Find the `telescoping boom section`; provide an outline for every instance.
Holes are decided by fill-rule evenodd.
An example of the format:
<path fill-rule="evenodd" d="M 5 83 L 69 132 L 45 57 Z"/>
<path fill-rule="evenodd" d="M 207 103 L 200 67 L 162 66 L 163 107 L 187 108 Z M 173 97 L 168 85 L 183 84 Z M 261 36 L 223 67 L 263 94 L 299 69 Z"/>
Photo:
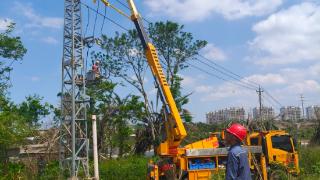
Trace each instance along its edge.
<path fill-rule="evenodd" d="M 148 37 L 144 29 L 141 17 L 138 12 L 133 1 L 134 0 L 127 0 L 128 3 L 131 10 L 131 19 L 134 23 L 139 35 L 142 45 L 144 49 L 147 60 L 150 67 L 156 83 L 160 92 L 160 98 L 162 101 L 166 112 L 165 119 L 166 137 L 165 141 L 161 143 L 157 151 L 161 155 L 169 155 L 177 153 L 177 149 L 184 138 L 187 134 L 175 102 L 166 79 L 159 61 L 158 55 L 156 49 L 152 43 L 150 42 Z"/>
<path fill-rule="evenodd" d="M 160 145 L 157 150 L 158 155 L 176 155 L 178 150 L 177 149 L 182 141 L 186 136 L 187 134 L 181 118 L 177 107 L 173 97 L 159 61 L 158 55 L 155 47 L 149 40 L 147 33 L 145 31 L 142 21 L 142 19 L 137 10 L 133 0 L 127 0 L 131 13 L 131 18 L 124 13 L 110 4 L 107 0 L 101 0 L 105 5 L 110 7 L 114 9 L 121 14 L 125 16 L 130 18 L 134 23 L 146 55 L 147 61 L 152 73 L 155 80 L 156 85 L 160 93 L 160 98 L 163 104 L 164 109 L 165 113 L 164 117 L 164 121 L 166 132 L 164 141 Z M 93 1 L 96 2 L 96 0 Z"/>

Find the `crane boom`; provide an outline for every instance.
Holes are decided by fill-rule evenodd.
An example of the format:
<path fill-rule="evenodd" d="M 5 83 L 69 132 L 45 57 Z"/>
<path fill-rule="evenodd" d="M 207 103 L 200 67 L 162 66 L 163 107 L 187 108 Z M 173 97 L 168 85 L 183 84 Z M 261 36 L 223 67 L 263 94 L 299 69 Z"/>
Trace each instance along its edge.
<path fill-rule="evenodd" d="M 165 127 L 166 129 L 166 137 L 165 141 L 161 143 L 158 149 L 158 154 L 164 155 L 175 154 L 181 142 L 187 134 L 181 118 L 177 107 L 169 86 L 166 79 L 159 61 L 158 55 L 155 47 L 150 41 L 146 32 L 143 25 L 141 17 L 138 12 L 134 3 L 133 0 L 127 0 L 131 11 L 131 19 L 134 23 L 143 47 L 145 51 L 145 54 L 153 75 L 155 79 L 156 84 L 160 91 L 160 99 L 162 100 L 166 113 Z"/>
<path fill-rule="evenodd" d="M 165 122 L 164 120 L 166 130 L 165 139 L 160 145 L 157 150 L 158 154 L 163 155 L 173 155 L 177 154 L 177 149 L 182 141 L 186 136 L 187 134 L 175 102 L 159 61 L 158 55 L 155 47 L 150 41 L 146 32 L 143 25 L 141 17 L 138 12 L 133 0 L 127 0 L 131 12 L 131 16 L 130 18 L 134 23 L 140 39 L 150 68 L 152 73 L 155 80 L 156 86 L 160 92 L 160 98 L 163 104 L 165 112 Z M 101 0 L 103 4 L 110 7 L 114 9 L 121 14 L 128 17 L 125 13 L 111 5 L 107 0 Z"/>

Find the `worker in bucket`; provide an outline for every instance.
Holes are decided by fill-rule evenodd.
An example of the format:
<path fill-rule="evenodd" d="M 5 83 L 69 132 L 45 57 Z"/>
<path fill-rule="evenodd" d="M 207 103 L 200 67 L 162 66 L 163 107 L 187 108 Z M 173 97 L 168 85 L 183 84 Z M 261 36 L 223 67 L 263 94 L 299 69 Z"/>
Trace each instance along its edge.
<path fill-rule="evenodd" d="M 96 60 L 94 64 L 93 62 L 92 69 L 92 71 L 96 73 L 99 73 L 100 63 L 100 61 Z"/>
<path fill-rule="evenodd" d="M 226 129 L 225 133 L 225 144 L 229 146 L 230 146 L 227 159 L 226 172 L 226 180 L 251 180 L 251 176 L 250 169 L 248 161 L 248 155 L 247 151 L 243 148 L 242 149 L 241 143 L 245 138 L 247 134 L 247 129 L 243 126 L 237 123 L 235 123 L 230 126 L 230 127 Z"/>
<path fill-rule="evenodd" d="M 93 62 L 92 69 L 93 74 L 94 72 L 95 78 L 99 78 L 100 76 L 100 61 L 98 60 L 96 60 L 94 64 Z"/>

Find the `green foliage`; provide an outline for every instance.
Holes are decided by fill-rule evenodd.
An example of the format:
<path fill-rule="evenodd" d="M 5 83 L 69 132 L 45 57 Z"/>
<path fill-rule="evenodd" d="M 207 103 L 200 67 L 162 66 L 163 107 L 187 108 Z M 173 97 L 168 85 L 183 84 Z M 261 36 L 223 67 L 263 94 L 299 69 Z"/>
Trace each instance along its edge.
<path fill-rule="evenodd" d="M 9 59 L 13 59 L 15 60 L 22 59 L 22 58 L 26 52 L 27 51 L 23 45 L 20 37 L 12 37 L 11 34 L 14 29 L 15 25 L 14 23 L 13 23 L 9 25 L 7 30 L 3 33 L 0 33 L 0 56 Z"/>
<path fill-rule="evenodd" d="M 134 132 L 128 123 L 134 123 L 144 117 L 144 109 L 143 111 L 144 104 L 140 101 L 138 96 L 130 95 L 126 97 L 122 98 L 113 91 L 116 86 L 116 84 L 106 81 L 101 82 L 96 86 L 88 89 L 88 94 L 91 98 L 91 108 L 90 113 L 95 114 L 99 114 L 101 117 L 101 121 L 98 121 L 98 135 L 100 151 L 105 153 L 109 153 L 109 156 L 111 156 L 112 151 L 115 147 L 119 149 L 119 156 L 130 152 L 133 143 L 129 136 Z"/>
<path fill-rule="evenodd" d="M 25 101 L 22 102 L 17 108 L 17 110 L 21 116 L 23 116 L 27 122 L 28 123 L 31 125 L 35 125 L 35 126 L 39 125 L 39 121 L 41 118 L 46 116 L 50 114 L 50 112 L 53 108 L 53 106 L 46 102 L 44 103 L 40 102 L 44 99 L 43 98 L 38 96 L 39 95 L 34 95 L 30 96 L 27 96 Z"/>
<path fill-rule="evenodd" d="M 185 122 L 191 122 L 192 118 L 189 114 L 185 114 L 183 108 L 189 101 L 188 96 L 191 94 L 183 95 L 182 92 L 182 88 L 181 83 L 183 79 L 178 73 L 182 70 L 188 68 L 187 62 L 194 60 L 194 56 L 198 54 L 201 49 L 206 46 L 207 42 L 203 40 L 194 40 L 192 33 L 186 32 L 184 30 L 184 26 L 174 22 L 168 21 L 162 22 L 150 23 L 148 30 L 151 38 L 154 44 L 158 51 L 160 56 L 162 56 L 161 61 L 165 67 L 167 80 L 168 81 L 174 98 L 179 111 L 183 113 L 182 116 Z"/>
<path fill-rule="evenodd" d="M 146 179 L 147 169 L 147 165 L 148 159 L 144 157 L 126 157 L 128 158 L 123 158 L 115 160 L 109 160 L 100 162 L 100 167 L 99 165 L 100 173 L 100 179 L 103 180 L 107 180 L 105 179 L 112 180 L 119 180 L 124 179 L 129 180 Z"/>
<path fill-rule="evenodd" d="M 25 137 L 30 134 L 30 133 L 32 129 L 27 123 L 26 124 L 25 117 L 20 115 L 17 106 L 15 105 L 6 98 L 2 96 L 0 99 L 1 108 L 0 115 L 0 149 L 6 148 L 13 145 L 20 144 L 23 142 Z"/>
<path fill-rule="evenodd" d="M 6 31 L 0 33 L 0 57 L 4 57 L 3 58 L 16 60 L 21 59 L 25 54 L 27 50 L 26 50 L 21 41 L 20 37 L 15 37 L 11 34 L 14 29 L 15 24 L 11 23 Z M 7 93 L 5 92 L 10 85 L 8 82 L 10 78 L 8 73 L 13 69 L 9 66 L 11 65 L 7 66 L 5 61 L 1 61 L 0 64 L 0 95 L 4 95 Z"/>
<path fill-rule="evenodd" d="M 161 129 L 163 122 L 161 113 L 164 113 L 161 109 L 162 105 L 159 106 L 159 91 L 155 102 L 150 99 L 146 90 L 145 79 L 146 71 L 148 67 L 145 53 L 136 30 L 130 30 L 129 32 L 120 34 L 116 32 L 113 38 L 105 35 L 101 36 L 101 46 L 103 52 L 93 53 L 93 58 L 101 60 L 102 64 L 102 68 L 106 73 L 104 75 L 119 78 L 135 88 L 139 92 L 144 104 L 144 114 L 137 121 L 145 127 L 140 129 L 136 132 L 138 141 L 143 141 L 143 143 L 139 142 L 135 145 L 141 145 L 144 147 L 136 147 L 136 149 L 146 149 L 146 147 L 157 146 L 161 136 Z M 168 21 L 164 22 L 151 23 L 148 29 L 150 37 L 159 53 L 160 62 L 166 71 L 166 77 L 169 84 L 178 109 L 181 114 L 184 122 L 192 122 L 192 117 L 190 112 L 182 107 L 188 103 L 188 96 L 191 94 L 183 95 L 181 84 L 183 78 L 178 75 L 179 71 L 188 67 L 186 62 L 194 59 L 194 56 L 208 43 L 205 41 L 194 40 L 192 34 L 184 31 L 184 26 L 178 24 L 173 22 Z M 141 135 L 147 136 L 151 138 L 141 138 Z"/>
<path fill-rule="evenodd" d="M 224 170 L 220 170 L 216 173 L 213 173 L 211 176 L 211 180 L 225 180 L 225 171 Z"/>
<path fill-rule="evenodd" d="M 320 147 L 310 147 L 306 148 L 301 148 L 299 152 L 300 163 L 300 167 L 302 172 L 302 174 L 315 174 L 320 175 Z"/>
<path fill-rule="evenodd" d="M 52 161 L 47 164 L 46 165 L 44 170 L 41 175 L 40 173 L 38 176 L 38 179 L 41 180 L 52 180 L 61 179 L 65 179 L 68 176 L 66 176 L 63 178 L 61 174 L 60 175 L 61 170 L 60 172 L 59 162 L 57 161 Z"/>
<path fill-rule="evenodd" d="M 189 144 L 209 137 L 210 133 L 220 131 L 227 126 L 223 124 L 208 124 L 199 122 L 197 123 L 185 123 L 186 129 L 188 133 L 188 135 L 185 139 L 183 143 L 183 145 Z"/>
<path fill-rule="evenodd" d="M 8 172 L 6 173 L 2 170 L 5 169 L 5 168 L 3 164 L 0 164 L 0 180 L 23 179 L 27 179 L 29 175 L 28 174 L 24 165 L 20 163 L 9 163 L 8 166 Z"/>

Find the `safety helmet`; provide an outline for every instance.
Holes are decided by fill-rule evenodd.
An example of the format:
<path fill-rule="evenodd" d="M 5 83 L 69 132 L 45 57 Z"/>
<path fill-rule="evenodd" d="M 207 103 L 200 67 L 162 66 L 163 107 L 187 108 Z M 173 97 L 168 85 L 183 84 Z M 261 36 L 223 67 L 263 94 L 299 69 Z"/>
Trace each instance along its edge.
<path fill-rule="evenodd" d="M 235 136 L 241 141 L 243 141 L 247 134 L 247 129 L 243 126 L 237 123 L 232 124 L 228 129 L 227 127 L 226 131 Z"/>

